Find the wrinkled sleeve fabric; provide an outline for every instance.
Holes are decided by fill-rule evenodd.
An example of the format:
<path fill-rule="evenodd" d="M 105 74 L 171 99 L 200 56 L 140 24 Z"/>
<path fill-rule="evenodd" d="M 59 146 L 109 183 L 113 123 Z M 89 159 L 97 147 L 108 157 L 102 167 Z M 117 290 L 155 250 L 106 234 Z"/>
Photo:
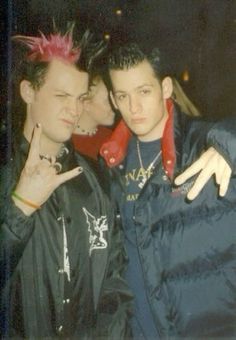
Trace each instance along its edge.
<path fill-rule="evenodd" d="M 233 116 L 228 117 L 213 124 L 207 135 L 207 142 L 208 146 L 212 146 L 223 156 L 230 166 L 235 177 L 236 173 L 236 115 L 231 115 Z"/>
<path fill-rule="evenodd" d="M 17 208 L 12 199 L 11 196 L 12 189 L 14 185 L 11 177 L 11 173 L 8 167 L 1 170 L 0 191 L 0 257 L 1 279 L 2 281 L 5 278 L 10 276 L 17 264 L 23 253 L 25 246 L 31 235 L 33 230 L 33 216 L 25 216 L 21 210 Z"/>

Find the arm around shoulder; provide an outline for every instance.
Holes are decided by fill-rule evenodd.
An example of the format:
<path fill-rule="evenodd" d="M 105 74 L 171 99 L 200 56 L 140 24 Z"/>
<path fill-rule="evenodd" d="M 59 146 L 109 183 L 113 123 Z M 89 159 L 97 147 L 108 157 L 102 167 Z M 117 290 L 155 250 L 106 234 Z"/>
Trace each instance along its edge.
<path fill-rule="evenodd" d="M 209 131 L 207 137 L 207 142 L 208 146 L 212 146 L 222 155 L 231 168 L 234 176 L 236 173 L 236 140 L 236 115 L 232 115 L 215 123 Z"/>

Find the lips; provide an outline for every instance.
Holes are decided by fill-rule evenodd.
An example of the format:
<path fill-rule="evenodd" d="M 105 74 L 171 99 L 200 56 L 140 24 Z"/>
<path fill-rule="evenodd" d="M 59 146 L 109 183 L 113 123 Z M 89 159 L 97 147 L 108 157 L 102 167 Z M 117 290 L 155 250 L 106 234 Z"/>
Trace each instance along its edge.
<path fill-rule="evenodd" d="M 143 123 L 146 119 L 145 117 L 138 117 L 140 118 L 135 118 L 131 119 L 131 123 L 134 124 L 139 124 Z"/>
<path fill-rule="evenodd" d="M 66 119 L 61 119 L 61 121 L 68 125 L 69 125 L 73 126 L 74 124 L 74 122 Z"/>

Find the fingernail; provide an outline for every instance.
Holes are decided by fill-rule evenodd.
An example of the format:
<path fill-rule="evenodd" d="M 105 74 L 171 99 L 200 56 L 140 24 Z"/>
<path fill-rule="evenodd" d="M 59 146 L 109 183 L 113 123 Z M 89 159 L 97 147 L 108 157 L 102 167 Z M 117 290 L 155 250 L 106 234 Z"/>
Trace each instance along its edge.
<path fill-rule="evenodd" d="M 83 172 L 83 168 L 82 167 L 78 167 L 78 169 L 77 169 L 79 173 Z"/>

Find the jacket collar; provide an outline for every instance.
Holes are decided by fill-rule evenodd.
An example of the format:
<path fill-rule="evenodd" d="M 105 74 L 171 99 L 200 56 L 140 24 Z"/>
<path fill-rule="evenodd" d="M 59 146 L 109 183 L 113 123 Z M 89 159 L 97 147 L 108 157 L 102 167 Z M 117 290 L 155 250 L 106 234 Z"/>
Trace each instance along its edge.
<path fill-rule="evenodd" d="M 181 164 L 181 154 L 183 138 L 181 131 L 182 131 L 181 125 L 183 124 L 182 116 L 179 107 L 173 103 L 172 99 L 168 99 L 166 105 L 167 103 L 168 118 L 164 130 L 162 138 L 162 146 L 161 144 L 162 152 L 162 161 L 164 170 L 167 176 L 172 180 L 177 170 Z"/>
<path fill-rule="evenodd" d="M 59 154 L 57 157 L 57 161 L 64 163 L 69 157 L 69 155 L 73 153 L 73 147 L 71 142 L 69 141 L 65 143 L 64 144 Z M 20 141 L 20 150 L 23 154 L 26 157 L 28 154 L 30 145 L 26 138 L 25 138 L 23 134 L 22 137 Z"/>
<path fill-rule="evenodd" d="M 174 133 L 173 135 L 174 127 L 174 106 L 172 100 L 168 99 L 166 103 L 167 105 L 168 116 L 163 133 L 161 145 L 162 153 L 162 159 L 163 167 L 167 176 L 171 179 L 173 178 L 175 164 L 176 162 L 176 152 L 174 140 Z"/>
<path fill-rule="evenodd" d="M 172 180 L 174 175 L 175 170 L 180 166 L 181 162 L 181 158 L 180 158 L 182 146 L 182 137 L 184 137 L 179 134 L 182 130 L 181 126 L 185 120 L 181 118 L 182 116 L 179 109 L 177 105 L 173 103 L 172 99 L 167 99 L 166 103 L 167 107 L 168 115 L 162 138 L 162 142 L 161 146 L 162 150 L 162 161 L 164 170 L 167 176 Z M 107 142 L 103 144 L 100 150 L 100 155 L 104 158 L 106 163 L 108 167 L 113 169 L 118 168 L 120 172 L 124 166 L 125 162 L 125 157 L 127 150 L 127 148 L 131 135 L 130 131 L 122 119 L 121 121 L 115 129 L 112 134 L 111 138 Z"/>

